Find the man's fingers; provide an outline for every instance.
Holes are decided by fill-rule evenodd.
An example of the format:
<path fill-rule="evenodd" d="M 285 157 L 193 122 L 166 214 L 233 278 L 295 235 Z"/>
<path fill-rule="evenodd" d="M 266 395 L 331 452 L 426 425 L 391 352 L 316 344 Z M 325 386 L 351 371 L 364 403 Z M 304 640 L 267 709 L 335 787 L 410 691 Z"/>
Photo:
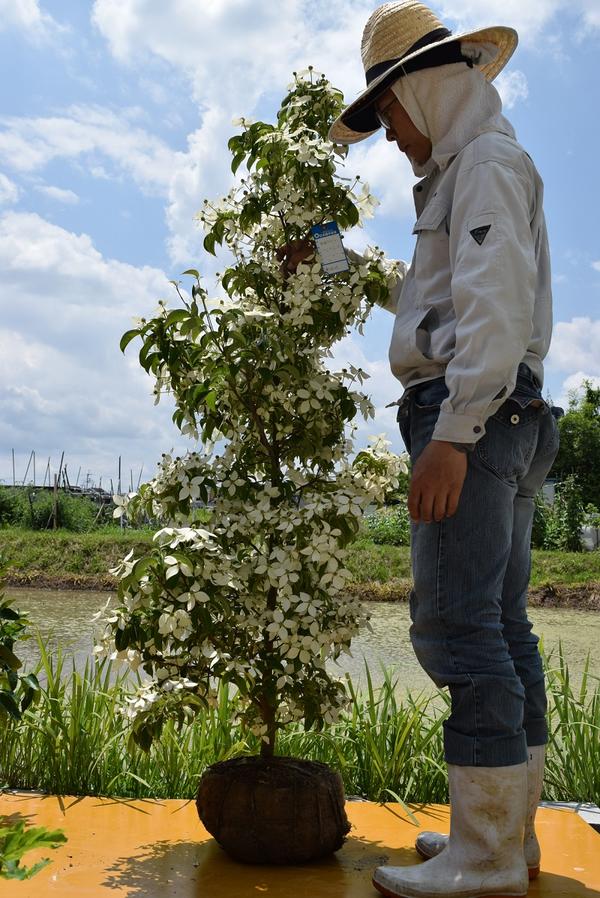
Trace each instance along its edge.
<path fill-rule="evenodd" d="M 434 519 L 438 523 L 446 517 L 447 513 L 448 496 L 445 490 L 440 492 L 435 496 L 433 513 Z"/>
<path fill-rule="evenodd" d="M 413 482 L 409 491 L 408 502 L 408 508 L 411 519 L 415 522 L 419 520 L 420 512 L 420 490 L 418 490 L 416 484 Z"/>
<path fill-rule="evenodd" d="M 416 522 L 430 523 L 433 519 L 434 495 L 428 491 L 422 489 L 417 481 L 413 486 L 409 495 L 409 510 L 412 520 Z"/>
<path fill-rule="evenodd" d="M 425 493 L 421 493 L 420 510 L 420 518 L 423 523 L 431 523 L 433 519 L 434 509 L 435 495 Z"/>
<path fill-rule="evenodd" d="M 450 493 L 448 497 L 447 504 L 447 509 L 446 513 L 448 517 L 452 517 L 457 511 L 461 493 L 462 491 L 462 484 L 461 487 L 453 489 Z"/>

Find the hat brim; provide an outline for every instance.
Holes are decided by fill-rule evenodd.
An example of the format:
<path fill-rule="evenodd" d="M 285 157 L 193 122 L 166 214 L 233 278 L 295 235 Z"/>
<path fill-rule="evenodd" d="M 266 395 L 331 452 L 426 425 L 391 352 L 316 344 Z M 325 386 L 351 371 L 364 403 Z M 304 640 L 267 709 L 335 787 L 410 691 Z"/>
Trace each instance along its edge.
<path fill-rule="evenodd" d="M 408 55 L 378 77 L 343 111 L 329 129 L 328 140 L 340 144 L 353 144 L 368 138 L 380 129 L 379 123 L 373 130 L 358 130 L 347 123 L 349 118 L 368 128 L 371 122 L 375 122 L 372 106 L 376 99 L 393 83 L 401 76 L 401 70 L 408 62 L 436 48 L 455 42 L 465 41 L 476 42 L 489 42 L 497 46 L 498 52 L 492 61 L 478 67 L 488 81 L 492 81 L 504 68 L 516 49 L 518 42 L 518 35 L 515 29 L 504 26 L 495 26 L 475 31 L 450 36 Z M 364 116 L 358 116 L 363 111 Z"/>

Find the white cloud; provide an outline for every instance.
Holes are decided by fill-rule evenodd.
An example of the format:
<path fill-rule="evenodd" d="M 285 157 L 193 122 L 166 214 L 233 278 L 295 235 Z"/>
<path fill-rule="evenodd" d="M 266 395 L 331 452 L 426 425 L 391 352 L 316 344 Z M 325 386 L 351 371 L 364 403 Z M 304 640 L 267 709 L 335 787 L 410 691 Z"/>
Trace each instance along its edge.
<path fill-rule="evenodd" d="M 37 191 L 59 202 L 69 205 L 75 205 L 79 203 L 79 197 L 75 192 L 69 189 L 64 189 L 54 186 L 47 185 L 35 187 Z"/>
<path fill-rule="evenodd" d="M 201 245 L 201 235 L 192 221 L 204 198 L 215 198 L 227 192 L 233 182 L 226 140 L 236 131 L 230 123 L 235 116 L 253 115 L 260 100 L 270 91 L 282 99 L 294 72 L 311 65 L 323 72 L 352 99 L 365 86 L 360 58 L 361 31 L 372 9 L 369 0 L 332 0 L 327 4 L 308 4 L 299 0 L 286 0 L 284 21 L 279 6 L 253 0 L 210 0 L 201 4 L 194 0 L 180 0 L 175 16 L 169 6 L 143 0 L 95 0 L 92 19 L 117 59 L 134 70 L 145 57 L 154 57 L 183 73 L 191 85 L 192 99 L 202 112 L 201 126 L 188 136 L 188 153 L 177 154 L 170 168 L 169 199 L 166 218 L 170 229 L 169 250 L 173 262 L 188 262 Z"/>
<path fill-rule="evenodd" d="M 479 0 L 444 0 L 435 6 L 440 10 L 442 17 L 450 19 L 456 26 L 453 31 L 462 32 L 472 29 L 494 25 L 507 25 L 516 29 L 525 45 L 533 43 L 544 29 L 550 24 L 557 13 L 568 6 L 576 5 L 576 0 L 539 0 L 535 4 L 521 0 L 488 0 L 484 3 Z"/>
<path fill-rule="evenodd" d="M 587 33 L 596 29 L 600 29 L 600 5 L 598 4 L 598 0 L 581 0 L 583 15 L 583 22 L 582 37 L 585 37 Z"/>
<path fill-rule="evenodd" d="M 215 199 L 227 192 L 235 180 L 231 172 L 229 151 L 226 143 L 235 131 L 228 115 L 211 107 L 205 113 L 201 127 L 188 136 L 188 153 L 178 155 L 171 176 L 169 188 L 169 199 L 166 216 L 171 236 L 168 243 L 171 260 L 181 264 L 198 257 L 204 235 L 193 219 L 200 209 L 204 199 Z M 206 255 L 205 260 L 213 271 L 219 270 Z"/>
<path fill-rule="evenodd" d="M 370 190 L 381 202 L 376 212 L 377 217 L 401 218 L 408 215 L 414 217 L 414 207 L 412 189 L 417 180 L 405 155 L 400 152 L 395 142 L 386 141 L 382 131 L 378 136 L 351 147 L 343 168 L 339 168 L 339 173 L 346 177 L 359 176 L 369 184 Z"/>
<path fill-rule="evenodd" d="M 547 363 L 550 368 L 560 371 L 571 372 L 576 365 L 580 371 L 586 370 L 594 377 L 600 375 L 600 355 L 597 350 L 600 345 L 600 320 L 587 317 L 577 317 L 568 322 L 558 322 L 555 326 L 550 350 Z"/>
<path fill-rule="evenodd" d="M 89 236 L 72 234 L 34 214 L 7 213 L 0 220 L 0 294 L 3 298 L 0 320 L 0 428 L 3 434 L 4 456 L 12 447 L 21 454 L 34 449 L 41 456 L 57 458 L 63 449 L 71 465 L 82 464 L 95 474 L 115 475 L 117 455 L 123 455 L 125 469 L 144 463 L 147 474 L 151 473 L 162 452 L 182 442 L 170 419 L 169 403 L 154 409 L 152 402 L 152 383 L 139 366 L 134 343 L 124 357 L 119 350 L 120 335 L 132 326 L 132 316 L 151 314 L 159 297 L 171 299 L 172 291 L 163 272 L 147 266 L 141 268 L 103 257 L 95 248 Z M 7 457 L 0 457 L 0 477 L 9 477 Z"/>
<path fill-rule="evenodd" d="M 117 174 L 128 173 L 142 190 L 150 193 L 166 195 L 178 154 L 163 142 L 143 129 L 133 125 L 131 121 L 139 116 L 139 109 L 123 110 L 119 116 L 111 110 L 96 106 L 74 105 L 60 115 L 32 118 L 11 116 L 0 120 L 5 129 L 0 135 L 0 160 L 8 167 L 21 172 L 33 172 L 41 170 L 56 158 L 86 159 L 92 168 L 99 167 L 110 177 L 105 167 L 97 162 L 98 157 L 113 163 L 117 170 Z"/>
<path fill-rule="evenodd" d="M 584 381 L 588 381 L 596 388 L 600 387 L 600 376 L 590 374 L 583 371 L 578 371 L 565 379 L 562 384 L 560 394 L 557 400 L 557 405 L 566 410 L 569 407 L 571 395 L 575 394 L 579 397 L 583 392 Z"/>
<path fill-rule="evenodd" d="M 344 89 L 358 90 L 362 83 L 360 67 L 360 39 L 363 27 L 372 9 L 371 3 L 361 0 L 333 0 L 326 4 L 305 3 L 300 0 L 286 0 L 284 17 L 279 5 L 252 0 L 206 0 L 201 4 L 194 0 L 179 0 L 175 16 L 168 4 L 158 4 L 145 0 L 95 0 L 92 16 L 94 23 L 107 40 L 114 55 L 126 64 L 145 54 L 156 56 L 186 73 L 193 84 L 195 98 L 202 103 L 226 100 L 239 105 L 230 112 L 237 114 L 248 113 L 265 89 L 282 90 L 289 80 L 293 70 L 305 68 L 309 63 L 325 70 L 326 74 Z"/>
<path fill-rule="evenodd" d="M 502 71 L 495 81 L 495 85 L 499 92 L 504 106 L 507 110 L 513 108 L 517 102 L 527 99 L 529 94 L 528 82 L 524 73 L 518 70 Z"/>
<path fill-rule="evenodd" d="M 600 271 L 600 260 L 598 261 L 596 261 L 592 262 L 592 268 L 597 271 Z"/>
<path fill-rule="evenodd" d="M 367 444 L 369 435 L 385 432 L 392 445 L 390 450 L 400 453 L 404 450 L 396 419 L 397 407 L 385 408 L 388 404 L 397 400 L 404 392 L 402 385 L 394 376 L 390 369 L 387 351 L 393 328 L 393 316 L 386 312 L 382 312 L 388 331 L 386 346 L 379 359 L 371 360 L 365 353 L 360 335 L 356 334 L 346 337 L 333 347 L 333 358 L 327 362 L 327 368 L 332 371 L 339 371 L 352 365 L 365 371 L 370 377 L 361 385 L 357 381 L 352 388 L 369 396 L 375 409 L 375 418 L 365 421 L 360 412 L 352 422 L 358 426 L 354 437 L 355 451 Z M 375 321 L 370 319 L 365 328 L 365 340 L 369 329 L 374 326 Z"/>
<path fill-rule="evenodd" d="M 22 30 L 27 38 L 33 42 L 38 42 L 55 36 L 66 29 L 54 20 L 51 15 L 41 9 L 38 0 L 0 0 L 0 31 L 15 27 Z"/>
<path fill-rule="evenodd" d="M 0 172 L 0 205 L 9 205 L 17 202 L 19 197 L 19 190 L 16 184 L 5 175 Z"/>

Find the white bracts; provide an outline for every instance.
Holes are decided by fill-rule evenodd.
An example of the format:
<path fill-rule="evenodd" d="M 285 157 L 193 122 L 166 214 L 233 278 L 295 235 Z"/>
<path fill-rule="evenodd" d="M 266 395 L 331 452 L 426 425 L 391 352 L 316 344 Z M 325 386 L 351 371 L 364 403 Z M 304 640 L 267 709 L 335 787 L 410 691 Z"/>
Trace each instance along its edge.
<path fill-rule="evenodd" d="M 505 767 L 467 767 L 448 765 L 451 814 L 451 831 L 447 844 L 438 855 L 425 863 L 407 867 L 382 866 L 375 869 L 373 885 L 386 898 L 492 898 L 519 898 L 526 895 L 528 887 L 528 873 L 523 854 L 523 837 L 527 806 L 527 763 Z"/>

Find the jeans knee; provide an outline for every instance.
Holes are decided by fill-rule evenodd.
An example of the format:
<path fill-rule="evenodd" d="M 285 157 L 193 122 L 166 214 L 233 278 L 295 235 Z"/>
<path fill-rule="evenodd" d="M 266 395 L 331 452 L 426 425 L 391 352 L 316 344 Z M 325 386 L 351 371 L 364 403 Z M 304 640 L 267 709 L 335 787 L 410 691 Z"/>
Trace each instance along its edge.
<path fill-rule="evenodd" d="M 423 669 L 439 688 L 447 683 L 443 673 L 444 666 L 443 659 L 446 653 L 444 642 L 442 639 L 436 639 L 431 633 L 427 635 L 423 634 L 413 625 L 410 630 L 410 638 L 416 658 Z"/>

